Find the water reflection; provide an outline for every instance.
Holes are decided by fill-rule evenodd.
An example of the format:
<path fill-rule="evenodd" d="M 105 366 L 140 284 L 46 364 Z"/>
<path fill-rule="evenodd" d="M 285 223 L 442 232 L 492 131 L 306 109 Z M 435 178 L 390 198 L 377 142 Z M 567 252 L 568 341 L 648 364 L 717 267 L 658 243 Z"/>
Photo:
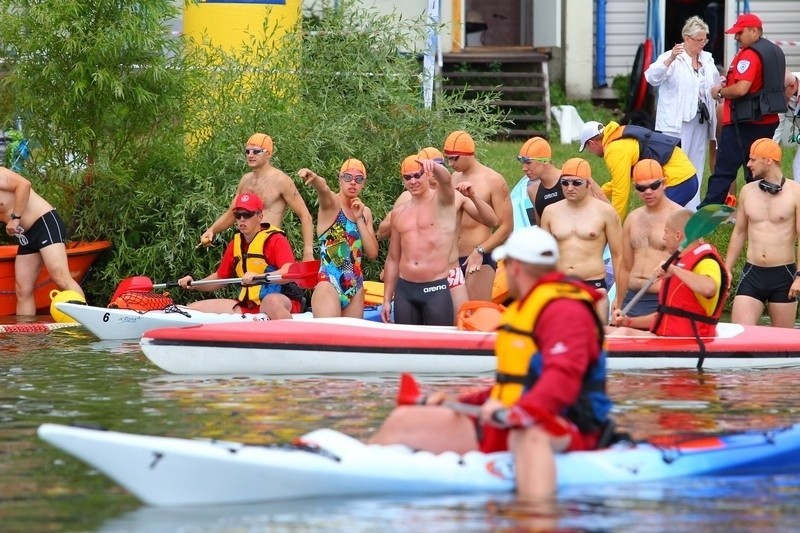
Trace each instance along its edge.
<path fill-rule="evenodd" d="M 91 422 L 122 431 L 183 437 L 203 437 L 259 443 L 283 442 L 320 427 L 330 427 L 363 439 L 373 432 L 396 401 L 397 376 L 215 377 L 168 376 L 148 362 L 135 343 L 100 342 L 81 330 L 59 330 L 47 335 L 0 335 L 0 518 L 3 530 L 201 531 L 325 530 L 472 531 L 523 529 L 540 516 L 508 497 L 479 495 L 442 498 L 377 498 L 345 501 L 332 499 L 230 507 L 168 510 L 145 508 L 111 481 L 39 441 L 33 432 L 41 422 Z M 722 529 L 790 529 L 799 519 L 800 476 L 745 478 L 691 479 L 635 486 L 605 486 L 566 491 L 560 495 L 556 516 L 559 529 L 623 529 L 627 531 Z M 675 371 L 614 372 L 609 379 L 609 392 L 616 403 L 615 413 L 621 427 L 637 437 L 771 427 L 800 421 L 797 398 L 800 376 L 796 369 L 698 373 L 690 369 Z M 442 388 L 454 392 L 489 383 L 489 379 L 442 375 L 425 378 L 424 389 Z"/>

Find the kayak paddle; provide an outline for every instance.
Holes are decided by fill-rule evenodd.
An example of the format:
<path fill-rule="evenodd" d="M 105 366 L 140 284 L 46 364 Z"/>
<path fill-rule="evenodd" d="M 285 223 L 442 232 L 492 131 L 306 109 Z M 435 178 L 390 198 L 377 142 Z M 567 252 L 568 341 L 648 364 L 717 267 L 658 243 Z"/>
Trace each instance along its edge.
<path fill-rule="evenodd" d="M 317 276 L 320 266 L 320 260 L 312 260 L 292 263 L 286 273 L 282 275 L 274 274 L 267 274 L 255 277 L 255 281 L 268 282 L 278 280 L 291 280 L 304 289 L 309 289 L 315 287 L 317 283 Z M 112 297 L 112 303 L 121 294 L 128 291 L 149 292 L 155 289 L 178 287 L 177 280 L 159 284 L 154 284 L 148 276 L 135 276 L 123 279 Z M 215 280 L 200 280 L 192 282 L 193 285 L 214 284 L 232 284 L 241 283 L 242 278 L 228 278 Z"/>
<path fill-rule="evenodd" d="M 730 216 L 734 209 L 730 206 L 718 204 L 710 204 L 699 209 L 687 220 L 684 232 L 684 238 L 678 248 L 660 267 L 665 271 L 678 258 L 680 254 L 690 243 L 711 233 Z M 652 275 L 636 294 L 621 311 L 622 316 L 626 316 L 631 309 L 656 281 L 656 276 Z"/>
<path fill-rule="evenodd" d="M 510 409 L 499 409 L 493 413 L 494 422 L 499 426 L 508 428 L 515 427 L 526 427 L 536 424 L 542 427 L 553 436 L 559 436 L 567 434 L 567 428 L 549 413 L 542 410 L 535 416 L 529 416 L 523 420 Z M 409 373 L 402 373 L 400 377 L 400 385 L 397 398 L 397 405 L 413 405 L 424 406 L 426 397 L 422 395 L 417 380 Z M 475 418 L 479 418 L 482 406 L 451 401 L 445 401 L 437 406 L 445 407 L 462 414 Z M 529 405 L 525 410 L 536 409 Z"/>

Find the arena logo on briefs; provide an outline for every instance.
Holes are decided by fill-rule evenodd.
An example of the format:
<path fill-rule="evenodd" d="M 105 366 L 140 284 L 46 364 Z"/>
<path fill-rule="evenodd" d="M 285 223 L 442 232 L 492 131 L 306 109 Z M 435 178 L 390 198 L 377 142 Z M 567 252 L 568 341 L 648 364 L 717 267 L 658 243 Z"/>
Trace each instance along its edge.
<path fill-rule="evenodd" d="M 737 71 L 741 74 L 745 73 L 749 68 L 751 63 L 749 60 L 740 60 L 737 64 Z"/>

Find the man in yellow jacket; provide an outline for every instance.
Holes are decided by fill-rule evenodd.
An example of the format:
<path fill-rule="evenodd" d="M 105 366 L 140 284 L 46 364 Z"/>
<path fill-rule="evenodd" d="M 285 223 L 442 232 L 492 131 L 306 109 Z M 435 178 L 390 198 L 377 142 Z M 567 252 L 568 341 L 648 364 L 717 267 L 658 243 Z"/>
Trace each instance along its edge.
<path fill-rule="evenodd" d="M 580 152 L 586 149 L 591 153 L 604 159 L 612 179 L 601 187 L 623 221 L 628 212 L 631 189 L 631 174 L 633 166 L 642 159 L 653 159 L 659 162 L 664 170 L 666 182 L 665 194 L 668 198 L 682 206 L 686 206 L 698 190 L 699 182 L 696 169 L 680 147 L 680 139 L 659 133 L 640 126 L 631 125 L 621 126 L 616 122 L 612 121 L 605 126 L 595 121 L 589 121 L 583 127 L 580 134 Z"/>

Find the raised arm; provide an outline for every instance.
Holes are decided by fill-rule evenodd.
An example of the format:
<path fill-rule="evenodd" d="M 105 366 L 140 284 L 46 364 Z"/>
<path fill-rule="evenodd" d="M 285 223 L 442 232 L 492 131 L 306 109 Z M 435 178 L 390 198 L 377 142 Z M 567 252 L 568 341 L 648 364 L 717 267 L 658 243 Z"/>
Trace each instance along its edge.
<path fill-rule="evenodd" d="M 422 166 L 424 172 L 432 174 L 437 183 L 436 196 L 438 202 L 443 205 L 453 205 L 455 201 L 455 190 L 452 184 L 452 176 L 448 170 L 442 165 L 430 160 L 417 160 Z"/>

